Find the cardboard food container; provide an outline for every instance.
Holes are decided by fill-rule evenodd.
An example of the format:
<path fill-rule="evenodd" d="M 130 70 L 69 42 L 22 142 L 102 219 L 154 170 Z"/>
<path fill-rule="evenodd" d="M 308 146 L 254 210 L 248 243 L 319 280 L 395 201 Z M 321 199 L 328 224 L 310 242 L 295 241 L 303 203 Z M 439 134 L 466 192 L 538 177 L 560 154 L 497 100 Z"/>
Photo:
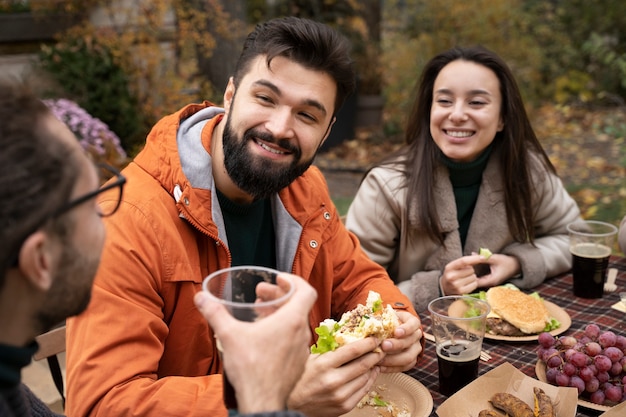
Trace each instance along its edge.
<path fill-rule="evenodd" d="M 477 417 L 480 411 L 485 409 L 496 410 L 488 400 L 497 392 L 506 392 L 516 396 L 529 405 L 533 410 L 534 406 L 534 398 L 533 387 L 539 387 L 551 398 L 556 410 L 558 417 L 576 417 L 578 393 L 575 388 L 559 387 L 548 384 L 527 376 L 509 363 L 505 363 L 481 376 L 465 387 L 450 397 L 435 411 L 439 417 L 447 417 L 468 416 Z"/>
<path fill-rule="evenodd" d="M 598 417 L 622 417 L 626 415 L 626 401 L 614 406 L 609 410 L 599 415 L 601 416 Z"/>

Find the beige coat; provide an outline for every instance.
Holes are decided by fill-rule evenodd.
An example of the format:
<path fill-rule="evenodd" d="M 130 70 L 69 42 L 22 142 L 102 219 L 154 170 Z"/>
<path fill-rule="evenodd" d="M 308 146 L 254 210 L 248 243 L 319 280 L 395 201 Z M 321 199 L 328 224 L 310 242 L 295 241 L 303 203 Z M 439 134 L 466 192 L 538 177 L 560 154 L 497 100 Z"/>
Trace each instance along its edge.
<path fill-rule="evenodd" d="M 503 198 L 501 176 L 494 152 L 486 166 L 465 246 L 461 248 L 454 195 L 447 168 L 441 164 L 437 169 L 435 183 L 435 203 L 438 208 L 439 220 L 445 233 L 445 247 L 440 246 L 423 235 L 408 241 L 399 235 L 407 219 L 405 178 L 400 170 L 389 167 L 378 167 L 370 171 L 362 183 L 348 212 L 346 222 L 347 228 L 358 236 L 365 251 L 373 260 L 384 266 L 401 290 L 412 300 L 417 311 L 424 311 L 429 301 L 440 295 L 439 280 L 445 265 L 455 259 L 478 251 L 480 247 L 489 248 L 492 252 L 515 256 L 520 260 L 523 276 L 510 281 L 521 288 L 531 288 L 539 284 L 546 278 L 565 272 L 571 268 L 571 257 L 568 247 L 567 224 L 580 219 L 580 212 L 576 203 L 567 192 L 559 178 L 546 172 L 534 157 L 533 177 L 537 191 L 535 208 L 536 232 L 535 246 L 515 241 L 508 229 Z"/>

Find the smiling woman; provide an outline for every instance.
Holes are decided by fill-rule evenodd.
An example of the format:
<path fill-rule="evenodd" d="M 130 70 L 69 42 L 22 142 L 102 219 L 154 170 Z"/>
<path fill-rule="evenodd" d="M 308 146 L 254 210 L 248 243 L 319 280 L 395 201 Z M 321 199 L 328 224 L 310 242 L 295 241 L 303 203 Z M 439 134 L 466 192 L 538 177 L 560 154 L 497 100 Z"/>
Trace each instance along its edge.
<path fill-rule="evenodd" d="M 432 58 L 424 68 L 406 130 L 405 146 L 368 171 L 348 212 L 346 226 L 357 235 L 363 247 L 372 259 L 384 266 L 401 290 L 412 299 L 416 309 L 423 310 L 429 301 L 441 295 L 472 293 L 477 287 L 491 287 L 509 281 L 521 288 L 532 288 L 547 278 L 571 268 L 565 225 L 580 218 L 579 208 L 567 192 L 535 134 L 526 113 L 519 88 L 511 71 L 503 60 L 493 52 L 481 47 L 451 48 Z M 493 253 L 488 259 L 478 254 L 481 247 L 488 247 Z M 539 238 L 542 245 L 534 245 Z"/>

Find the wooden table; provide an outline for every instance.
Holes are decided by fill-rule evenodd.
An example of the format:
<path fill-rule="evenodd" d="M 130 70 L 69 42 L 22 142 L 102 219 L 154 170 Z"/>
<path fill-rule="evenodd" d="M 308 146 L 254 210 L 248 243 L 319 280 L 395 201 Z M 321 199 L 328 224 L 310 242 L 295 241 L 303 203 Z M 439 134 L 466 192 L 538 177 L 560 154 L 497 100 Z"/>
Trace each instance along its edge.
<path fill-rule="evenodd" d="M 575 297 L 572 290 L 572 276 L 570 272 L 547 280 L 535 289 L 546 299 L 566 310 L 572 319 L 572 326 L 562 335 L 573 335 L 582 331 L 587 324 L 593 322 L 598 324 L 602 330 L 612 330 L 618 334 L 626 335 L 626 314 L 610 307 L 620 300 L 619 291 L 626 291 L 626 258 L 622 257 L 612 256 L 608 267 L 618 268 L 618 273 L 616 281 L 617 291 L 605 294 L 602 299 L 586 299 Z M 486 339 L 483 344 L 483 350 L 487 351 L 492 357 L 491 361 L 479 363 L 479 376 L 504 363 L 508 362 L 527 375 L 536 378 L 535 367 L 537 360 L 537 342 L 517 342 L 495 341 Z M 437 361 L 434 344 L 427 341 L 424 356 L 415 368 L 406 373 L 422 383 L 428 388 L 433 397 L 434 407 L 431 416 L 436 416 L 436 408 L 448 398 L 438 393 Z M 603 412 L 578 406 L 577 416 L 597 416 Z M 430 333 L 430 320 L 425 313 L 421 315 L 425 330 Z"/>

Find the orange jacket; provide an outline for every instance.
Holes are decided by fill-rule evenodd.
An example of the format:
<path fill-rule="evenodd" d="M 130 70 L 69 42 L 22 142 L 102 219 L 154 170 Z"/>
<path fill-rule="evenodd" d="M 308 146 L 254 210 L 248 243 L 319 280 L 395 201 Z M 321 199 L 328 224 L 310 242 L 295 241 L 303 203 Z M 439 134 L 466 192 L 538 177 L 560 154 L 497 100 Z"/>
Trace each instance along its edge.
<path fill-rule="evenodd" d="M 200 290 L 203 278 L 215 270 L 229 266 L 231 259 L 216 197 L 212 194 L 211 159 L 208 151 L 212 130 L 221 118 L 221 110 L 207 102 L 188 106 L 158 122 L 148 136 L 146 146 L 124 170 L 127 184 L 119 211 L 107 220 L 107 240 L 88 309 L 76 318 L 67 321 L 67 416 L 227 416 L 222 400 L 221 366 L 211 330 L 193 304 L 193 295 Z M 310 315 L 311 330 L 329 316 L 337 319 L 346 311 L 365 301 L 370 288 L 380 293 L 385 303 L 415 313 L 407 298 L 397 289 L 383 268 L 370 260 L 362 251 L 355 236 L 345 229 L 330 198 L 324 178 L 317 168 L 313 167 L 272 200 L 276 233 L 277 269 L 291 272 L 307 279 L 318 292 L 318 299 Z M 100 204 L 111 204 L 112 195 L 105 195 Z"/>

